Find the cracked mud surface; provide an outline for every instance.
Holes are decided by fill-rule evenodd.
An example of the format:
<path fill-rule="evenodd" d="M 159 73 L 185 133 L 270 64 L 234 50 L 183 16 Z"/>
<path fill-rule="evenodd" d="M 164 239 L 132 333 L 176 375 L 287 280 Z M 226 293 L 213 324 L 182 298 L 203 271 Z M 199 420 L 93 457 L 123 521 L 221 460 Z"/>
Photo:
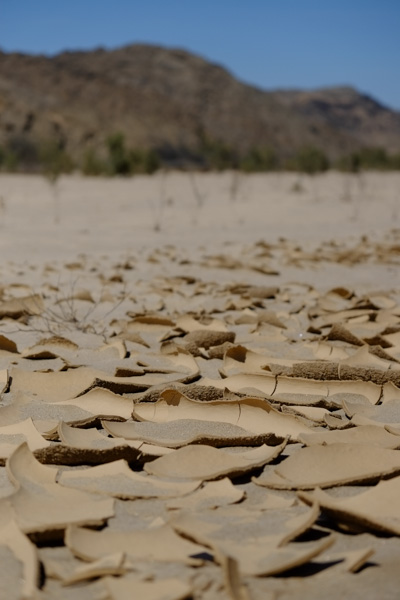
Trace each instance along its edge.
<path fill-rule="evenodd" d="M 1 224 L 0 339 L 0 595 L 9 598 L 105 600 L 131 598 L 133 589 L 139 598 L 221 600 L 320 598 L 396 598 L 400 552 L 400 291 L 398 285 L 400 234 L 396 227 L 395 201 L 399 180 L 368 174 L 364 206 L 356 195 L 350 206 L 336 198 L 343 182 L 329 173 L 305 193 L 293 197 L 291 176 L 251 178 L 241 182 L 241 197 L 222 196 L 230 180 L 224 175 L 199 179 L 205 190 L 205 202 L 188 217 L 180 203 L 187 193 L 185 175 L 169 175 L 162 184 L 156 179 L 130 182 L 138 198 L 127 206 L 128 182 L 60 180 L 58 222 L 54 222 L 50 192 L 38 178 L 2 177 L 3 211 Z M 154 231 L 154 205 L 149 200 L 156 191 L 176 201 L 163 205 L 161 231 Z M 48 209 L 29 224 L 20 217 L 31 212 L 34 200 Z M 221 196 L 221 205 L 213 212 L 212 190 Z M 133 238 L 125 237 L 129 221 Z M 73 227 L 79 217 L 81 229 Z"/>

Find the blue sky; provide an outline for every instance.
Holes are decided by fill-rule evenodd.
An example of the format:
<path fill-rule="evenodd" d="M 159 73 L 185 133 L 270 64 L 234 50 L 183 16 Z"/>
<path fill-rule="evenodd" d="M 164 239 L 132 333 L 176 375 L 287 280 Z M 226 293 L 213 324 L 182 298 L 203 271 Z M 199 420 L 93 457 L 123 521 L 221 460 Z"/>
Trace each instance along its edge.
<path fill-rule="evenodd" d="M 90 49 L 100 46 L 111 48 L 134 42 L 152 43 L 164 46 L 184 48 L 224 66 L 243 81 L 268 89 L 283 88 L 310 88 L 343 84 L 352 85 L 378 99 L 392 108 L 400 109 L 400 0 L 130 0 L 69 0 L 65 2 L 52 0 L 0 0 L 0 48 L 4 51 L 16 51 L 51 54 L 67 49 Z"/>

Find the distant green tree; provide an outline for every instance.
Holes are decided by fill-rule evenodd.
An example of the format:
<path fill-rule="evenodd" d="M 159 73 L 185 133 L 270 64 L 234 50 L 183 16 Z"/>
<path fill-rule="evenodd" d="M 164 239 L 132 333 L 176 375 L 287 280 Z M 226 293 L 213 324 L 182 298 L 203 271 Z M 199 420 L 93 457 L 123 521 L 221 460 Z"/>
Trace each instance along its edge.
<path fill-rule="evenodd" d="M 279 161 L 275 152 L 270 148 L 252 148 L 244 157 L 241 161 L 239 166 L 242 171 L 249 172 L 263 172 L 274 171 L 279 168 Z"/>
<path fill-rule="evenodd" d="M 137 173 L 152 174 L 160 168 L 161 164 L 159 157 L 156 151 L 151 149 L 147 150 L 136 150 L 130 150 L 128 155 L 130 164 L 130 168 L 132 173 Z"/>
<path fill-rule="evenodd" d="M 94 148 L 88 148 L 84 154 L 81 167 L 83 174 L 91 176 L 98 176 L 107 173 L 107 166 L 105 162 L 99 158 Z"/>
<path fill-rule="evenodd" d="M 399 153 L 393 154 L 390 158 L 390 164 L 392 169 L 396 170 L 400 170 L 400 151 Z"/>
<path fill-rule="evenodd" d="M 335 167 L 340 171 L 350 173 L 358 173 L 361 167 L 360 155 L 356 152 L 340 157 L 337 161 Z"/>
<path fill-rule="evenodd" d="M 155 172 L 161 167 L 161 163 L 158 155 L 156 151 L 152 150 L 148 150 L 145 154 L 144 165 L 144 169 L 145 173 L 150 174 L 154 173 Z"/>
<path fill-rule="evenodd" d="M 234 149 L 223 141 L 212 138 L 202 131 L 199 134 L 200 144 L 199 153 L 203 160 L 205 165 L 208 169 L 220 171 L 237 168 L 238 164 L 237 154 Z"/>
<path fill-rule="evenodd" d="M 39 149 L 39 158 L 42 170 L 44 174 L 51 183 L 55 183 L 61 174 L 73 172 L 74 164 L 72 159 L 59 142 L 54 140 L 49 140 L 42 143 Z"/>
<path fill-rule="evenodd" d="M 33 171 L 38 170 L 40 162 L 38 146 L 31 140 L 25 136 L 21 135 L 15 135 L 8 139 L 4 149 L 3 163 L 6 170 L 15 171 L 20 169 L 23 171 Z"/>
<path fill-rule="evenodd" d="M 4 156 L 4 167 L 5 171 L 10 172 L 14 172 L 18 170 L 19 164 L 18 157 L 16 153 L 11 151 L 7 151 Z"/>
<path fill-rule="evenodd" d="M 221 171 L 235 168 L 237 165 L 237 160 L 236 155 L 233 149 L 226 144 L 222 142 L 216 141 L 212 146 L 207 149 L 206 155 L 207 161 L 211 169 Z"/>
<path fill-rule="evenodd" d="M 321 149 L 311 146 L 301 148 L 288 164 L 289 168 L 304 173 L 310 174 L 310 175 L 323 172 L 329 169 L 330 163 L 325 153 Z"/>
<path fill-rule="evenodd" d="M 339 170 L 346 172 L 356 173 L 362 170 L 388 170 L 393 168 L 396 163 L 393 155 L 389 156 L 387 152 L 384 148 L 376 147 L 365 147 L 358 151 L 342 157 L 337 161 L 336 166 Z"/>
<path fill-rule="evenodd" d="M 131 172 L 131 165 L 125 143 L 125 137 L 120 131 L 109 136 L 106 141 L 109 157 L 110 174 L 115 175 L 129 175 Z"/>
<path fill-rule="evenodd" d="M 360 164 L 362 168 L 367 169 L 386 170 L 390 168 L 390 160 L 385 149 L 378 147 L 367 147 L 360 150 L 359 154 L 360 160 Z"/>
<path fill-rule="evenodd" d="M 131 149 L 129 152 L 129 161 L 132 174 L 133 173 L 142 173 L 143 171 L 143 153 L 139 150 L 135 149 Z"/>

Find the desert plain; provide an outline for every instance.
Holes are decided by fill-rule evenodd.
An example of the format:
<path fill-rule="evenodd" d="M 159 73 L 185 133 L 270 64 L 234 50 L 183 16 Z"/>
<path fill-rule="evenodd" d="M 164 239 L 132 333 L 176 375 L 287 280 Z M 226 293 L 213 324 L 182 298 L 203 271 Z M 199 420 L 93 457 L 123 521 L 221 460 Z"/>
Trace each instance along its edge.
<path fill-rule="evenodd" d="M 113 179 L 64 176 L 52 182 L 40 176 L 0 174 L 0 598 L 14 599 L 141 600 L 250 600 L 340 598 L 393 600 L 399 597 L 400 527 L 400 173 L 325 174 L 312 177 L 290 173 L 257 174 L 161 173 Z"/>

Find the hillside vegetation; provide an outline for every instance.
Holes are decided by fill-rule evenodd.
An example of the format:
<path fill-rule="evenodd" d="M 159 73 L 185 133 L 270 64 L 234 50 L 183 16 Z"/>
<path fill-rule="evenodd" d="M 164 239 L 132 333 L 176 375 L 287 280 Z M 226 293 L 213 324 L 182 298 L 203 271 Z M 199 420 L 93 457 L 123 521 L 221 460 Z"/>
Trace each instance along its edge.
<path fill-rule="evenodd" d="M 334 167 L 349 171 L 400 168 L 400 114 L 383 106 L 377 101 L 348 87 L 329 88 L 313 91 L 264 91 L 238 81 L 225 69 L 185 51 L 142 45 L 133 45 L 110 51 L 67 52 L 51 57 L 0 53 L 0 166 L 2 170 L 58 173 L 79 170 L 90 175 L 152 173 L 160 167 L 211 170 L 240 169 L 247 172 L 288 169 L 314 173 Z"/>

